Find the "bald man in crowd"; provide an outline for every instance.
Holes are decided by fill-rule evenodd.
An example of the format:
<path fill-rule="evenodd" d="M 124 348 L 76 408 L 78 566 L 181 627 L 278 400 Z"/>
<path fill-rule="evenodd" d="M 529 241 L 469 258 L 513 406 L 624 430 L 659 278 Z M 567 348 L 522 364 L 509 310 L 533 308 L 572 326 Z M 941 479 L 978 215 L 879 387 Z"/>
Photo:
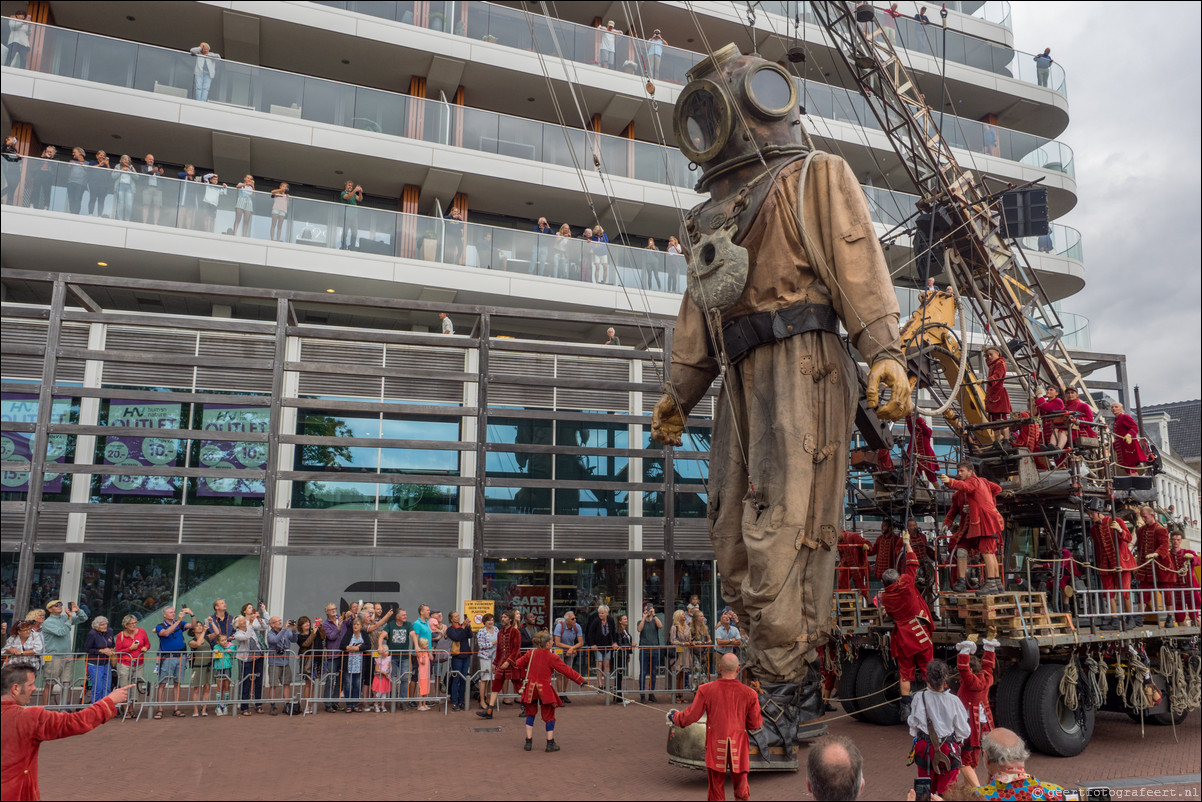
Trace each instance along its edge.
<path fill-rule="evenodd" d="M 815 742 L 810 748 L 807 760 L 807 788 L 816 800 L 856 800 L 865 786 L 862 772 L 863 760 L 861 752 L 850 739 L 842 736 L 826 736 Z"/>

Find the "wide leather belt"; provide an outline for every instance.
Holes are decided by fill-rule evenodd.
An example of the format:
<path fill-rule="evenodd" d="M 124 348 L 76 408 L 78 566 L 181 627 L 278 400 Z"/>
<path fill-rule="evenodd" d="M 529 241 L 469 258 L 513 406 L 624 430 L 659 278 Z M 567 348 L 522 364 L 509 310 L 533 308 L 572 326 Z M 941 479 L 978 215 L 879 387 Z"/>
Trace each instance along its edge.
<path fill-rule="evenodd" d="M 726 354 L 731 364 L 735 363 L 756 347 L 812 331 L 825 331 L 837 334 L 839 321 L 834 309 L 830 305 L 802 303 L 784 309 L 753 313 L 730 320 L 723 325 L 723 338 Z"/>

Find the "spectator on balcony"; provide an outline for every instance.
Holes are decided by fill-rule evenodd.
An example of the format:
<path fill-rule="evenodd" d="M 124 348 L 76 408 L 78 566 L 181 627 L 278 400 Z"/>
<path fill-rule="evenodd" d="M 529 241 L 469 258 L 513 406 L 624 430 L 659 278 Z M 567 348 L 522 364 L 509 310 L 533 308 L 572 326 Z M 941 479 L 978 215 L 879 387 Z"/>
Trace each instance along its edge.
<path fill-rule="evenodd" d="M 453 335 L 455 332 L 453 322 L 445 312 L 440 312 L 438 316 L 441 322 L 441 333 L 445 335 Z"/>
<path fill-rule="evenodd" d="M 155 165 L 155 158 L 153 154 L 147 154 L 144 158 L 143 168 L 139 168 L 138 172 L 147 176 L 146 182 L 142 191 L 142 222 L 158 225 L 161 213 L 163 196 L 159 178 L 164 172 L 161 166 Z M 150 217 L 153 210 L 153 221 Z"/>
<path fill-rule="evenodd" d="M 612 327 L 607 329 L 607 341 L 603 344 L 614 346 L 621 346 L 620 338 L 618 336 L 614 328 Z"/>
<path fill-rule="evenodd" d="M 22 159 L 19 149 L 19 139 L 13 135 L 9 135 L 5 140 L 2 153 L 3 163 L 3 184 L 2 199 L 4 204 L 13 205 L 16 197 L 16 191 L 21 181 L 21 163 Z"/>
<path fill-rule="evenodd" d="M 1038 237 L 1037 242 L 1037 248 L 1040 253 L 1049 253 L 1053 252 L 1054 248 L 1053 230 L 1050 225 L 1047 233 Z"/>
<path fill-rule="evenodd" d="M 568 257 L 569 245 L 567 241 L 573 239 L 571 228 L 566 222 L 560 226 L 557 235 L 559 239 L 556 244 L 553 255 L 554 268 L 552 277 L 561 278 L 569 278 L 569 262 Z"/>
<path fill-rule="evenodd" d="M 362 202 L 364 194 L 362 187 L 349 180 L 345 182 L 344 188 L 340 195 L 341 202 L 345 205 L 344 214 L 344 221 L 340 248 L 346 250 L 357 250 L 358 230 L 358 205 Z"/>
<path fill-rule="evenodd" d="M 1032 57 L 1036 64 L 1037 84 L 1042 87 L 1047 87 L 1049 83 L 1050 68 L 1054 62 L 1050 55 L 1050 47 L 1044 50 L 1042 54 Z"/>
<path fill-rule="evenodd" d="M 179 227 L 190 230 L 194 228 L 204 191 L 201 177 L 197 176 L 195 166 L 191 164 L 186 164 L 183 169 L 177 173 L 177 178 L 184 182 L 180 189 Z"/>
<path fill-rule="evenodd" d="M 545 217 L 540 217 L 538 220 L 536 225 L 533 230 L 537 233 L 548 235 L 554 235 L 555 231 L 549 224 Z"/>
<path fill-rule="evenodd" d="M 205 185 L 201 208 L 203 228 L 210 233 L 215 230 L 215 220 L 221 197 L 225 194 L 228 188 L 224 183 L 219 184 L 219 176 L 215 173 L 205 174 L 203 181 Z"/>
<path fill-rule="evenodd" d="M 8 23 L 9 33 L 7 45 L 8 50 L 4 65 L 8 67 L 26 68 L 30 46 L 30 24 L 26 22 L 27 16 L 24 12 L 17 12 Z"/>
<path fill-rule="evenodd" d="M 924 26 L 930 24 L 930 20 L 926 13 L 927 9 L 927 6 L 922 6 L 914 16 L 914 19 Z"/>
<path fill-rule="evenodd" d="M 657 80 L 659 75 L 664 46 L 667 44 L 659 29 L 655 29 L 652 35 L 648 40 L 647 52 L 648 62 L 648 75 L 653 80 Z"/>
<path fill-rule="evenodd" d="M 445 244 L 444 259 L 448 264 L 464 265 L 464 249 L 466 235 L 465 220 L 462 212 L 458 206 L 453 205 L 445 217 Z"/>
<path fill-rule="evenodd" d="M 898 4 L 894 3 L 889 8 L 885 9 L 884 13 L 880 18 L 880 24 L 886 35 L 892 44 L 896 45 L 898 42 L 898 18 L 902 16 L 898 8 Z"/>
<path fill-rule="evenodd" d="M 594 240 L 596 244 L 592 246 L 593 268 L 593 280 L 599 284 L 609 284 L 609 262 L 607 245 L 610 241 L 602 226 L 598 225 L 593 228 Z"/>
<path fill-rule="evenodd" d="M 46 146 L 41 155 L 42 160 L 30 172 L 29 178 L 31 183 L 30 206 L 45 210 L 49 210 L 55 167 L 52 163 L 57 154 L 57 149 L 53 146 Z"/>
<path fill-rule="evenodd" d="M 108 197 L 112 191 L 112 166 L 108 155 L 105 151 L 101 150 L 96 153 L 94 160 L 89 163 L 92 169 L 88 171 L 87 185 L 89 200 L 88 208 L 90 216 L 103 216 L 105 212 L 105 205 Z"/>
<path fill-rule="evenodd" d="M 88 168 L 90 164 L 82 147 L 74 147 L 72 151 L 70 160 L 66 168 L 67 174 L 66 188 L 68 201 L 68 208 L 71 214 L 79 215 L 81 211 L 83 198 L 88 182 Z"/>
<path fill-rule="evenodd" d="M 240 224 L 242 228 L 242 236 L 248 236 L 250 225 L 253 219 L 255 186 L 253 176 L 247 174 L 241 182 L 237 184 L 238 193 L 235 208 L 235 221 L 232 229 L 236 235 Z"/>
<path fill-rule="evenodd" d="M 599 65 L 603 68 L 614 69 L 615 63 L 615 34 L 621 34 L 614 28 L 614 21 L 610 20 L 607 25 L 598 25 L 599 35 Z"/>
<path fill-rule="evenodd" d="M 215 75 L 218 60 L 222 58 L 218 53 L 213 52 L 207 42 L 203 42 L 189 50 L 195 58 L 194 73 L 194 99 L 203 102 L 207 102 L 211 83 Z"/>

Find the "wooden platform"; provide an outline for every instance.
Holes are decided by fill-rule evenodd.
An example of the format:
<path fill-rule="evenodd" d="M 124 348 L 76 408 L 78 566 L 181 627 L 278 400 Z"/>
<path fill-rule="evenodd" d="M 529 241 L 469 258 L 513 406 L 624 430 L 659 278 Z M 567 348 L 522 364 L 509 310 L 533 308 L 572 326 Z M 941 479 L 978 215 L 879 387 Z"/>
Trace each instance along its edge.
<path fill-rule="evenodd" d="M 877 608 L 866 604 L 858 590 L 835 590 L 832 606 L 832 614 L 833 622 L 841 629 L 857 628 L 871 625 L 879 622 L 879 613 Z"/>
<path fill-rule="evenodd" d="M 983 633 L 991 626 L 996 627 L 999 636 L 1019 638 L 1070 634 L 1076 629 L 1069 613 L 1050 612 L 1044 592 L 1016 592 L 996 594 L 948 593 L 940 596 L 945 628 L 950 623 L 969 632 Z"/>

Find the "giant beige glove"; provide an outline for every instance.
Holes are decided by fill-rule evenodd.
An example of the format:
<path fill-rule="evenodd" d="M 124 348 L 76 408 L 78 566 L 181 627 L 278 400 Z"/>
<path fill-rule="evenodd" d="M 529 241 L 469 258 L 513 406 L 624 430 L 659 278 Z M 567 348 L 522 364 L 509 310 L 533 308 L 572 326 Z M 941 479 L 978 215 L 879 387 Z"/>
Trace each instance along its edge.
<path fill-rule="evenodd" d="M 875 409 L 878 418 L 895 421 L 900 420 L 910 414 L 913 408 L 908 379 L 904 366 L 895 360 L 883 357 L 877 359 L 872 365 L 867 379 L 866 398 L 868 407 Z M 891 400 L 885 405 L 876 410 L 879 402 L 879 387 L 883 383 L 891 389 Z"/>
<path fill-rule="evenodd" d="M 651 427 L 651 438 L 666 445 L 681 446 L 681 436 L 685 423 L 685 418 L 672 395 L 664 394 L 657 403 L 653 411 Z"/>

